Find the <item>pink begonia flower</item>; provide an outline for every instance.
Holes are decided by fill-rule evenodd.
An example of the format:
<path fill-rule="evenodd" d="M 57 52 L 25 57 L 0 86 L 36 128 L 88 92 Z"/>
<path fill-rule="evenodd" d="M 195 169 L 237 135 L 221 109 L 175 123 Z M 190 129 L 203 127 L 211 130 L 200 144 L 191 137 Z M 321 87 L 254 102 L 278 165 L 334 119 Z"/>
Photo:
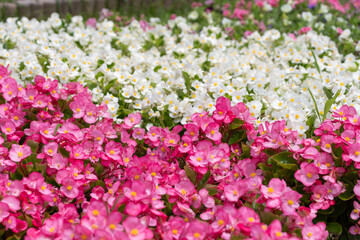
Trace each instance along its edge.
<path fill-rule="evenodd" d="M 13 212 L 15 212 L 21 209 L 20 204 L 20 203 L 19 199 L 13 196 L 8 196 L 4 197 L 1 201 L 1 202 L 6 203 L 9 207 L 9 209 Z"/>
<path fill-rule="evenodd" d="M 131 187 L 125 187 L 124 190 L 124 195 L 129 199 L 133 201 L 139 201 L 143 199 L 148 197 L 150 193 L 149 191 L 148 184 L 144 184 L 147 182 L 138 181 L 136 180 L 132 182 Z"/>
<path fill-rule="evenodd" d="M 1 202 L 0 203 L 0 222 L 2 222 L 4 218 L 8 217 L 10 215 L 9 211 L 9 207 L 8 204 Z"/>
<path fill-rule="evenodd" d="M 272 239 L 287 239 L 288 235 L 287 233 L 283 232 L 282 231 L 282 226 L 279 220 L 277 219 L 275 219 L 269 226 L 267 230 L 266 231 Z"/>
<path fill-rule="evenodd" d="M 58 234 L 61 230 L 63 226 L 63 220 L 60 218 L 50 218 L 52 219 L 47 219 L 44 221 L 44 225 L 41 228 L 41 230 L 45 233 L 50 236 L 54 236 Z"/>
<path fill-rule="evenodd" d="M 224 187 L 224 194 L 227 200 L 231 202 L 237 202 L 242 195 L 247 191 L 247 186 L 245 182 L 242 182 L 236 181 Z"/>
<path fill-rule="evenodd" d="M 312 188 L 313 195 L 311 197 L 313 201 L 318 202 L 323 202 L 326 195 L 328 191 L 328 189 L 323 185 L 316 185 L 316 186 Z"/>
<path fill-rule="evenodd" d="M 103 202 L 101 201 L 92 201 L 88 207 L 86 209 L 86 214 L 91 218 L 102 218 L 107 216 L 106 208 Z"/>
<path fill-rule="evenodd" d="M 360 162 L 360 143 L 353 143 L 355 144 L 351 144 L 347 149 L 347 150 L 349 154 L 349 159 L 353 160 L 355 162 Z"/>
<path fill-rule="evenodd" d="M 200 152 L 195 152 L 195 154 L 189 157 L 189 163 L 195 167 L 195 170 L 202 174 L 205 174 L 207 171 L 208 159 L 206 154 L 204 153 L 206 152 L 198 151 Z"/>
<path fill-rule="evenodd" d="M 19 162 L 24 159 L 31 155 L 32 152 L 30 147 L 26 145 L 21 145 L 13 144 L 11 149 L 9 153 L 9 156 L 11 160 L 15 162 Z"/>
<path fill-rule="evenodd" d="M 329 182 L 325 182 L 324 186 L 327 188 L 327 193 L 325 197 L 327 199 L 332 200 L 343 192 L 345 191 L 345 189 L 344 185 L 340 182 L 335 183 Z"/>
<path fill-rule="evenodd" d="M 331 153 L 332 151 L 331 144 L 332 144 L 335 137 L 331 135 L 322 135 L 321 138 L 321 148 L 324 152 Z"/>
<path fill-rule="evenodd" d="M 171 134 L 167 134 L 164 140 L 165 145 L 169 147 L 174 147 L 178 146 L 178 142 L 180 141 L 180 137 L 179 134 L 175 133 L 169 133 Z"/>
<path fill-rule="evenodd" d="M 244 34 L 244 38 L 246 39 L 247 37 L 251 36 L 253 32 L 248 30 L 246 30 Z"/>
<path fill-rule="evenodd" d="M 141 140 L 144 138 L 145 134 L 145 129 L 141 128 L 134 128 L 134 130 L 132 134 L 132 136 L 134 139 Z"/>
<path fill-rule="evenodd" d="M 199 192 L 199 196 L 201 197 L 201 201 L 206 208 L 211 208 L 215 206 L 215 202 L 214 198 L 208 195 L 208 190 L 207 190 L 203 188 Z"/>
<path fill-rule="evenodd" d="M 320 222 L 314 225 L 305 225 L 303 229 L 302 230 L 302 236 L 304 240 L 322 240 L 327 239 L 327 238 L 329 234 L 327 230 L 326 229 L 326 225 L 324 222 Z"/>
<path fill-rule="evenodd" d="M 56 153 L 52 158 L 48 158 L 47 160 L 49 165 L 48 166 L 57 170 L 60 170 L 66 167 L 68 163 L 68 159 L 64 157 L 59 153 Z"/>
<path fill-rule="evenodd" d="M 129 239 L 134 240 L 138 240 L 151 239 L 153 238 L 153 234 L 152 231 L 142 224 L 140 222 L 138 218 L 136 217 L 127 217 L 122 224 L 125 230 L 128 235 Z"/>
<path fill-rule="evenodd" d="M 319 151 L 314 147 L 310 147 L 306 148 L 304 152 L 300 155 L 304 158 L 307 159 L 313 159 L 317 158 L 318 154 L 319 156 Z"/>
<path fill-rule="evenodd" d="M 188 225 L 187 229 L 182 232 L 184 233 L 182 233 L 180 239 L 195 240 L 201 240 L 206 239 L 210 229 L 208 225 L 208 223 L 201 221 L 197 220 L 194 220 Z"/>
<path fill-rule="evenodd" d="M 61 181 L 61 182 L 63 186 L 60 189 L 63 194 L 67 197 L 71 199 L 78 197 L 79 193 L 79 189 L 77 187 L 77 182 L 70 178 L 66 178 Z"/>
<path fill-rule="evenodd" d="M 193 184 L 188 180 L 183 180 L 173 186 L 175 187 L 176 194 L 181 197 L 185 200 L 188 200 L 188 196 L 189 197 L 195 193 L 196 193 L 196 190 Z"/>
<path fill-rule="evenodd" d="M 300 207 L 299 201 L 302 196 L 302 195 L 295 191 L 291 190 L 290 191 L 286 191 L 281 198 L 281 203 L 282 201 L 281 208 L 282 212 L 283 210 L 284 215 L 290 215 L 294 214 L 295 210 Z"/>
<path fill-rule="evenodd" d="M 52 157 L 57 153 L 58 149 L 58 144 L 55 142 L 51 142 L 47 144 L 46 144 L 43 149 L 43 152 L 49 156 L 53 156 Z"/>
<path fill-rule="evenodd" d="M 267 187 L 264 185 L 261 186 L 261 192 L 265 197 L 266 198 L 278 198 L 282 196 L 284 192 L 286 185 L 285 181 L 277 178 L 272 178 L 274 179 L 271 179 Z"/>
<path fill-rule="evenodd" d="M 357 184 L 355 185 L 353 190 L 355 194 L 359 197 L 360 197 L 360 180 L 357 180 Z"/>
<path fill-rule="evenodd" d="M 251 208 L 244 206 L 242 206 L 238 211 L 239 217 L 240 215 L 239 222 L 245 225 L 246 226 L 248 226 L 256 223 L 260 223 L 260 216 Z"/>
<path fill-rule="evenodd" d="M 86 22 L 86 26 L 88 26 L 92 27 L 96 29 L 96 26 L 97 22 L 96 18 L 89 18 Z"/>
<path fill-rule="evenodd" d="M 17 97 L 18 91 L 18 87 L 15 80 L 10 78 L 7 78 L 5 81 L 4 85 L 2 85 L 2 90 L 3 96 L 6 101 L 10 101 L 14 98 Z"/>
<path fill-rule="evenodd" d="M 307 26 L 306 27 L 302 27 L 299 31 L 299 34 L 302 34 L 300 35 L 305 34 L 312 30 L 312 28 Z"/>
<path fill-rule="evenodd" d="M 129 116 L 125 118 L 124 121 L 123 127 L 126 129 L 130 129 L 134 126 L 140 123 L 141 119 L 142 118 L 140 113 L 132 113 L 128 115 Z"/>
<path fill-rule="evenodd" d="M 105 152 L 106 156 L 114 160 L 119 160 L 121 159 L 120 155 L 122 151 L 121 152 L 120 144 L 115 142 L 111 140 L 105 146 Z"/>
<path fill-rule="evenodd" d="M 86 106 L 84 102 L 80 100 L 84 100 L 81 98 L 77 101 L 72 101 L 69 105 L 70 108 L 73 112 L 73 117 L 77 119 L 78 119 L 82 118 L 85 114 L 86 110 Z"/>
<path fill-rule="evenodd" d="M 354 201 L 353 204 L 354 208 L 351 213 L 350 215 L 351 219 L 356 220 L 359 218 L 360 210 L 360 204 L 356 201 Z"/>
<path fill-rule="evenodd" d="M 11 121 L 5 120 L 6 119 L 1 119 L 0 123 L 1 131 L 7 135 L 9 135 L 15 133 L 16 129 L 16 125 Z"/>
<path fill-rule="evenodd" d="M 199 128 L 196 124 L 190 123 L 186 124 L 184 126 L 186 130 L 184 134 L 184 136 L 186 136 L 190 137 L 192 141 L 194 141 L 198 140 L 199 134 Z"/>
<path fill-rule="evenodd" d="M 314 164 L 310 163 L 303 162 L 300 167 L 301 167 L 301 169 L 296 171 L 294 177 L 295 175 L 295 179 L 299 181 L 305 185 L 306 186 L 310 186 L 314 184 L 315 182 L 319 177 L 318 173 L 318 169 Z"/>
<path fill-rule="evenodd" d="M 216 142 L 220 140 L 221 140 L 222 135 L 219 131 L 219 125 L 216 123 L 211 123 L 206 127 L 205 132 L 206 136 L 210 139 Z"/>
<path fill-rule="evenodd" d="M 336 29 L 338 34 L 341 35 L 343 31 L 342 29 L 338 27 L 337 29 Z"/>
<path fill-rule="evenodd" d="M 98 115 L 99 111 L 98 107 L 91 103 L 86 106 L 86 108 L 85 115 L 83 117 L 84 121 L 89 124 L 92 124 L 96 122 Z"/>
<path fill-rule="evenodd" d="M 51 98 L 44 94 L 40 94 L 36 96 L 35 97 L 33 107 L 39 108 L 43 108 L 48 107 L 50 102 L 51 102 Z"/>
<path fill-rule="evenodd" d="M 358 235 L 360 232 L 360 227 L 357 225 L 353 226 L 352 225 L 349 229 L 349 232 L 353 235 Z"/>
<path fill-rule="evenodd" d="M 296 37 L 293 33 L 289 33 L 288 36 L 292 38 L 292 39 L 296 41 Z"/>

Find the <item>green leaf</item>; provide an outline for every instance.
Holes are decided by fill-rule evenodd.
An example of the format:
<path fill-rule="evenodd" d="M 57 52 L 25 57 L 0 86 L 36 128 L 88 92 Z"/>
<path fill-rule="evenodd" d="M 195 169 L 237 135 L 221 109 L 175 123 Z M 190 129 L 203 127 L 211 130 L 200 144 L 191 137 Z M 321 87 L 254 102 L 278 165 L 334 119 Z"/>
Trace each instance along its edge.
<path fill-rule="evenodd" d="M 354 186 L 357 182 L 358 178 L 359 174 L 358 176 L 358 171 L 349 171 L 351 172 L 347 172 L 342 178 L 344 180 L 354 184 Z"/>
<path fill-rule="evenodd" d="M 259 163 L 257 166 L 264 172 L 270 172 L 272 169 L 272 167 L 264 163 Z"/>
<path fill-rule="evenodd" d="M 315 110 L 317 114 L 320 121 L 321 121 L 320 115 L 316 101 L 310 89 L 308 87 L 308 90 L 311 96 L 315 106 Z"/>
<path fill-rule="evenodd" d="M 339 223 L 335 222 L 331 222 L 326 224 L 326 228 L 329 232 L 330 234 L 333 233 L 339 235 L 341 235 L 342 231 L 342 227 Z"/>
<path fill-rule="evenodd" d="M 204 71 L 209 72 L 209 71 L 211 67 L 211 62 L 207 60 L 208 61 L 204 61 L 201 66 L 201 69 Z"/>
<path fill-rule="evenodd" d="M 191 84 L 191 78 L 187 72 L 182 71 L 182 75 L 185 81 L 185 84 L 187 91 L 188 94 L 190 92 Z"/>
<path fill-rule="evenodd" d="M 242 152 L 241 157 L 244 158 L 250 158 L 251 154 L 250 153 L 251 149 L 250 146 L 246 145 L 248 144 L 243 144 L 243 142 L 241 148 L 242 148 Z"/>
<path fill-rule="evenodd" d="M 91 90 L 97 87 L 98 85 L 96 83 L 90 82 L 85 85 L 90 89 L 88 90 Z"/>
<path fill-rule="evenodd" d="M 30 147 L 32 151 L 32 152 L 36 152 L 37 149 L 39 145 L 39 143 L 33 140 L 29 139 L 26 141 L 26 143 L 29 147 L 30 145 Z"/>
<path fill-rule="evenodd" d="M 197 188 L 197 191 L 201 190 L 207 183 L 210 178 L 211 174 L 209 169 L 204 175 L 200 181 Z"/>
<path fill-rule="evenodd" d="M 112 79 L 112 81 L 111 79 L 105 87 L 104 90 L 105 94 L 106 93 L 110 90 L 110 88 L 114 86 L 117 80 L 118 79 Z"/>
<path fill-rule="evenodd" d="M 22 71 L 25 67 L 25 65 L 22 61 L 19 66 L 19 71 Z"/>
<path fill-rule="evenodd" d="M 312 127 L 314 124 L 316 117 L 316 116 L 314 113 L 311 117 L 310 116 L 306 122 L 307 126 Z"/>
<path fill-rule="evenodd" d="M 230 123 L 229 129 L 232 130 L 236 129 L 240 127 L 244 124 L 244 121 L 240 119 L 236 118 L 233 120 L 234 121 Z"/>
<path fill-rule="evenodd" d="M 268 225 L 272 223 L 275 219 L 281 220 L 281 217 L 277 215 L 270 212 L 260 212 L 260 216 L 261 222 L 266 224 Z"/>
<path fill-rule="evenodd" d="M 355 195 L 352 190 L 350 191 L 347 190 L 347 191 L 340 194 L 339 197 L 341 200 L 346 201 L 347 201 L 353 198 Z M 346 183 L 345 185 L 347 185 Z"/>
<path fill-rule="evenodd" d="M 325 104 L 324 110 L 323 121 L 326 119 L 326 116 L 330 109 L 333 104 L 335 103 L 336 99 L 339 95 L 341 91 L 342 90 L 338 90 L 336 94 L 332 98 L 328 100 Z"/>
<path fill-rule="evenodd" d="M 60 126 L 61 128 L 62 124 L 57 124 L 53 135 L 55 136 L 57 132 L 57 131 L 59 128 Z"/>
<path fill-rule="evenodd" d="M 230 145 L 237 143 L 246 138 L 246 131 L 241 129 L 242 130 L 235 130 L 230 132 L 230 137 L 228 143 Z"/>
<path fill-rule="evenodd" d="M 153 71 L 156 72 L 160 69 L 161 69 L 161 65 L 157 65 L 154 69 Z"/>
<path fill-rule="evenodd" d="M 315 62 L 314 63 L 315 67 L 317 70 L 320 75 L 321 73 L 320 68 L 317 61 L 314 51 L 311 49 L 310 49 Z"/>
<path fill-rule="evenodd" d="M 184 169 L 190 181 L 194 184 L 195 184 L 197 176 L 197 173 L 191 168 L 187 162 L 186 163 L 184 167 Z"/>
<path fill-rule="evenodd" d="M 326 215 L 328 215 L 334 212 L 335 209 L 334 206 L 333 206 L 329 207 L 329 208 L 325 210 L 320 209 L 319 208 L 318 213 Z"/>
<path fill-rule="evenodd" d="M 271 159 L 275 161 L 278 165 L 286 169 L 292 170 L 297 169 L 298 165 L 298 164 L 297 160 L 292 157 L 292 153 L 288 152 L 285 151 L 271 156 Z"/>
<path fill-rule="evenodd" d="M 64 148 L 59 148 L 59 152 L 65 157 L 69 158 L 69 152 Z"/>
<path fill-rule="evenodd" d="M 217 193 L 218 193 L 217 189 L 217 185 L 206 184 L 204 187 L 208 192 L 210 196 L 212 196 L 216 194 Z"/>
<path fill-rule="evenodd" d="M 333 96 L 334 95 L 332 91 L 329 89 L 325 87 L 323 87 L 324 92 L 328 99 L 331 99 Z"/>

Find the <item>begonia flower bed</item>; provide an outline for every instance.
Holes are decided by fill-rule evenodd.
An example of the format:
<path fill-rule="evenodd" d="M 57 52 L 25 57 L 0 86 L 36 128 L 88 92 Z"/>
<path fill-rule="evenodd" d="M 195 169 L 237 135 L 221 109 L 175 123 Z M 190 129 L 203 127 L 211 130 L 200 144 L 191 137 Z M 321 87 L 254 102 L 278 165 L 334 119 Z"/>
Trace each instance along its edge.
<path fill-rule="evenodd" d="M 273 0 L 228 2 L 210 0 L 192 3 L 193 11 L 186 17 L 173 15 L 165 22 L 155 18 L 137 20 L 120 16 L 103 9 L 99 20 L 77 16 L 62 19 L 56 14 L 45 20 L 8 18 L 0 27 L 0 239 L 16 240 L 59 239 L 99 239 L 237 240 L 298 239 L 315 240 L 360 238 L 360 112 L 359 28 L 360 4 L 355 0 L 342 4 L 338 0 L 310 1 L 281 1 Z"/>

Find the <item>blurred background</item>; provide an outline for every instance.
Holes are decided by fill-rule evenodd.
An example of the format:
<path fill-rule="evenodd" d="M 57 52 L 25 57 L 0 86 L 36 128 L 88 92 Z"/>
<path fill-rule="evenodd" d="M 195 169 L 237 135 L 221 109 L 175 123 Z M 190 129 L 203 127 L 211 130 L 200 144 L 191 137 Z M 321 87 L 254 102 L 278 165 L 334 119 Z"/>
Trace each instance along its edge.
<path fill-rule="evenodd" d="M 182 15 L 189 12 L 191 9 L 191 4 L 194 2 L 206 2 L 202 0 L 195 1 L 191 0 L 0 0 L 0 20 L 4 20 L 8 17 L 19 17 L 24 16 L 30 18 L 44 19 L 50 16 L 54 12 L 58 12 L 62 17 L 66 17 L 68 15 L 81 15 L 86 18 L 99 16 L 101 10 L 105 8 L 119 13 L 119 15 L 128 16 L 134 16 L 138 18 L 143 14 L 149 17 L 167 17 L 174 13 L 178 15 Z"/>

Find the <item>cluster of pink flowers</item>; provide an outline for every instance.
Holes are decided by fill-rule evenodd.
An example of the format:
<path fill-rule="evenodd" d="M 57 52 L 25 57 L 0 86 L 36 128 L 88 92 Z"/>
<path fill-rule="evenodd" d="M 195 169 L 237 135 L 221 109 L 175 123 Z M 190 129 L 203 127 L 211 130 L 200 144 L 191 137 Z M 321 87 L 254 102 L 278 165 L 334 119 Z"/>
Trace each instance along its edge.
<path fill-rule="evenodd" d="M 286 128 L 285 121 L 264 124 L 255 129 L 249 110 L 242 102 L 233 107 L 227 98 L 222 97 L 217 100 L 216 109 L 212 114 L 205 112 L 192 115 L 190 123 L 170 129 L 153 126 L 147 130 L 142 127 L 141 113 L 130 113 L 121 124 L 116 124 L 109 118 L 105 104 L 96 105 L 92 103 L 90 92 L 79 83 L 71 83 L 60 87 L 57 81 L 38 77 L 25 87 L 16 82 L 5 67 L 0 67 L 0 87 L 2 95 L 0 107 L 1 146 L 0 151 L 0 227 L 5 231 L 4 236 L 23 236 L 27 239 L 192 239 L 231 239 L 232 235 L 250 239 L 326 239 L 328 235 L 325 222 L 312 223 L 319 210 L 325 210 L 334 205 L 336 198 L 346 190 L 341 178 L 353 168 L 356 172 L 360 167 L 359 139 L 360 121 L 354 108 L 345 106 L 334 113 L 335 120 L 327 120 L 316 130 L 314 138 L 301 139 L 296 132 Z M 282 177 L 272 177 L 260 166 L 267 167 L 268 159 L 286 152 L 293 161 L 295 177 L 290 181 Z M 359 217 L 360 205 L 356 200 L 350 218 L 356 221 Z M 360 200 L 360 181 L 353 191 Z M 360 229 L 357 224 L 349 229 L 355 235 Z M 267 214 L 278 216 L 273 221 L 266 221 Z M 341 149 L 341 154 L 334 153 L 335 149 Z M 303 201 L 302 196 L 308 196 L 308 201 Z"/>

